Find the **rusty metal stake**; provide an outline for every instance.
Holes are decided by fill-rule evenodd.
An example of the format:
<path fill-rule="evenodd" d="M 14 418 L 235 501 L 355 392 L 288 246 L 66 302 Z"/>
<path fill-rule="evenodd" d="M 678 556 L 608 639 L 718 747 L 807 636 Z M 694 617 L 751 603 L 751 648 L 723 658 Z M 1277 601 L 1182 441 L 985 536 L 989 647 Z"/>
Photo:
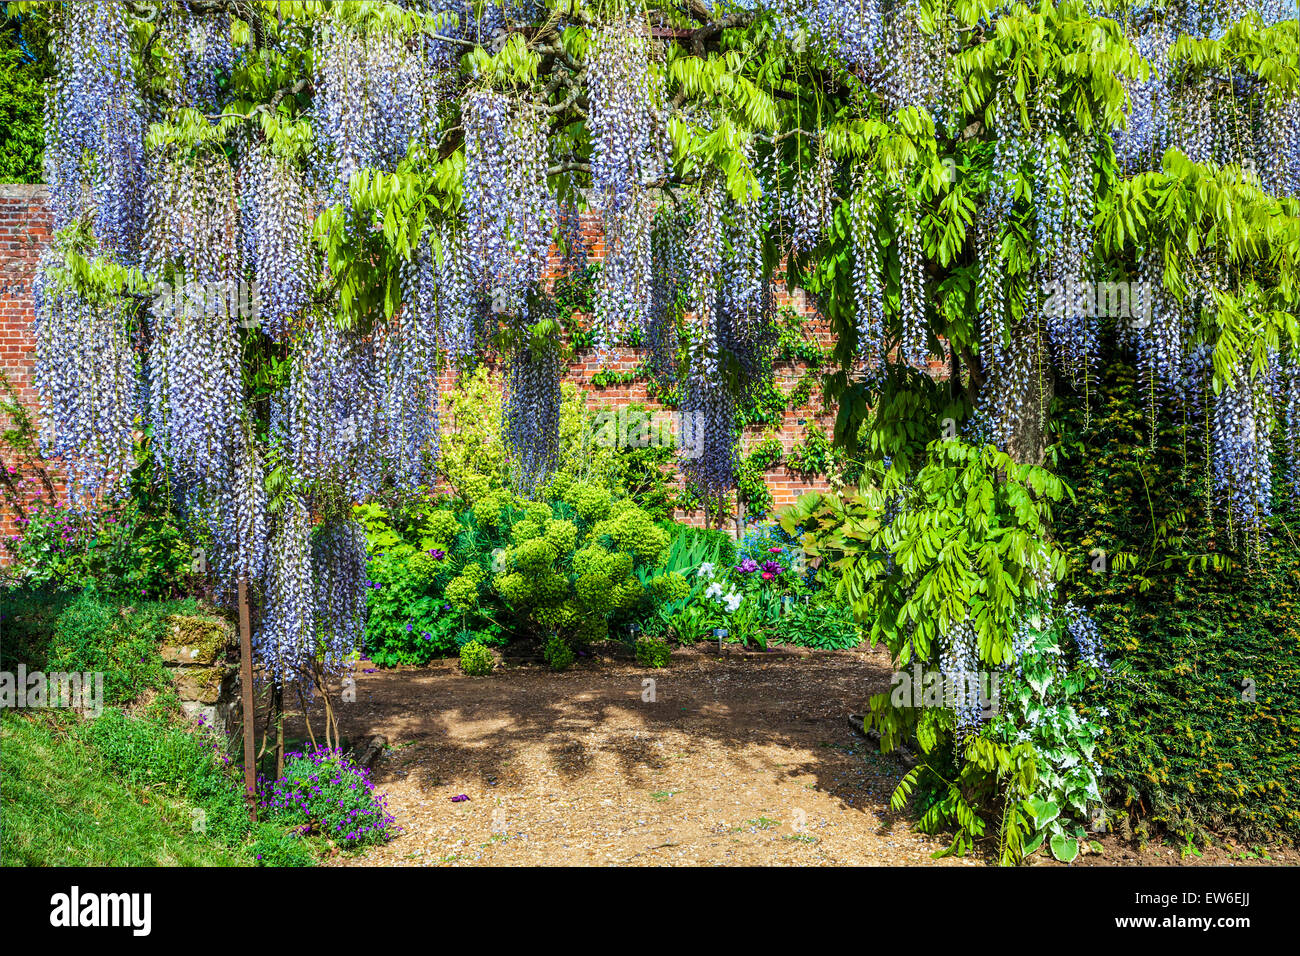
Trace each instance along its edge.
<path fill-rule="evenodd" d="M 238 602 L 241 650 L 240 672 L 243 724 L 244 773 L 247 805 L 250 821 L 257 823 L 257 808 L 253 678 L 250 611 L 246 576 L 241 573 L 238 583 Z"/>

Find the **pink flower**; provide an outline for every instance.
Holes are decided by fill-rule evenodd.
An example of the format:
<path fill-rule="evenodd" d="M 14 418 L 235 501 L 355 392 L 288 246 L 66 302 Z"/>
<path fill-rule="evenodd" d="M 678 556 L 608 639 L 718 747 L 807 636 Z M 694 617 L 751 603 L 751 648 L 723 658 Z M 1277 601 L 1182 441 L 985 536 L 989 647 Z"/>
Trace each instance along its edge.
<path fill-rule="evenodd" d="M 763 580 L 772 580 L 774 576 L 771 572 L 764 571 L 761 575 Z"/>
<path fill-rule="evenodd" d="M 784 549 L 780 547 L 773 547 L 768 549 L 770 553 L 774 554 L 781 553 Z"/>

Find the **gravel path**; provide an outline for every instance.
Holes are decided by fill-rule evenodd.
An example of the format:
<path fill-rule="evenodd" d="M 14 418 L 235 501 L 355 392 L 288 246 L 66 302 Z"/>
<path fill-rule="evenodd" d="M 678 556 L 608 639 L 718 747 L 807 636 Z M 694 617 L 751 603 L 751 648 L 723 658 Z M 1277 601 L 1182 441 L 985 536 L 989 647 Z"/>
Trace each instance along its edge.
<path fill-rule="evenodd" d="M 945 843 L 911 832 L 907 819 L 888 810 L 888 799 L 904 769 L 896 758 L 879 756 L 848 724 L 847 714 L 862 711 L 868 695 L 889 686 L 888 658 L 883 651 L 722 655 L 695 649 L 677 652 L 668 668 L 654 672 L 630 661 L 584 660 L 572 671 L 558 675 L 533 665 L 508 664 L 490 677 L 466 678 L 451 660 L 429 668 L 408 668 L 357 675 L 357 703 L 342 705 L 341 730 L 347 740 L 383 733 L 391 746 L 372 774 L 404 831 L 393 842 L 358 855 L 338 855 L 333 865 L 793 865 L 898 864 L 979 865 L 976 861 L 930 858 Z M 300 734 L 302 723 L 291 719 L 288 731 Z"/>

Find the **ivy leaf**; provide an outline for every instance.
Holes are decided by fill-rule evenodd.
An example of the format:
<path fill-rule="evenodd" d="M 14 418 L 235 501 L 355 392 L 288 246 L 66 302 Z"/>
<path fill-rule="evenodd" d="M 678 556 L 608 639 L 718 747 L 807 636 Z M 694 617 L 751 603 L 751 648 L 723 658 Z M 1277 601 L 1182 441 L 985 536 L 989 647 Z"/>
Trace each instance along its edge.
<path fill-rule="evenodd" d="M 1067 863 L 1071 862 L 1077 857 L 1079 850 L 1079 845 L 1076 839 L 1057 833 L 1050 841 L 1051 852 L 1057 860 Z"/>

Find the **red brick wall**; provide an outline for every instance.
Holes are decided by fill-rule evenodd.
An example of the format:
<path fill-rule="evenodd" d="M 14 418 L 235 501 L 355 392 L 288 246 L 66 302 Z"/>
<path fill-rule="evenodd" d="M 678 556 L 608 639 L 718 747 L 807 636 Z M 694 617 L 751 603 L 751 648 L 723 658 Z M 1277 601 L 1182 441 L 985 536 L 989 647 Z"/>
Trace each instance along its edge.
<path fill-rule="evenodd" d="M 35 396 L 31 380 L 34 346 L 32 334 L 32 283 L 39 257 L 49 241 L 51 221 L 44 186 L 0 185 L 0 369 L 5 372 L 18 397 L 30 408 L 35 408 Z M 12 510 L 0 500 L 0 541 L 20 532 Z M 37 497 L 38 487 L 30 476 L 11 473 L 25 499 L 30 502 Z M 15 469 L 15 460 L 7 449 L 0 448 L 0 467 Z M 7 417 L 0 416 L 0 430 L 10 427 Z M 7 557 L 0 548 L 0 563 Z"/>
<path fill-rule="evenodd" d="M 40 255 L 50 238 L 50 215 L 46 202 L 45 187 L 0 185 L 0 363 L 22 399 L 34 408 L 31 374 L 33 355 L 31 286 Z M 631 349 L 616 353 L 603 361 L 592 352 L 581 353 L 570 369 L 568 378 L 589 393 L 588 404 L 601 409 L 637 401 L 655 410 L 662 407 L 647 397 L 645 381 L 602 387 L 591 385 L 591 378 L 603 368 L 624 372 L 634 370 L 645 358 L 643 351 Z M 816 421 L 828 429 L 834 417 L 820 406 L 819 389 L 814 387 L 810 406 L 786 411 L 784 424 L 777 433 L 787 451 L 804 437 L 805 421 Z M 777 507 L 789 504 L 808 490 L 826 490 L 825 480 L 805 481 L 782 465 L 768 472 L 767 483 Z M 806 329 L 824 349 L 832 343 L 826 325 L 805 302 L 791 301 L 782 288 L 778 290 L 778 305 L 791 305 L 807 317 Z M 584 216 L 583 233 L 592 258 L 599 258 L 604 251 L 598 216 Z M 789 391 L 805 372 L 803 365 L 778 364 L 777 379 L 783 391 Z M 15 535 L 14 517 L 6 508 L 0 515 L 0 536 Z M 744 438 L 742 451 L 765 434 L 766 429 L 752 428 Z M 701 524 L 702 513 L 680 514 L 680 519 Z M 5 462 L 12 465 L 9 455 L 0 454 Z"/>

